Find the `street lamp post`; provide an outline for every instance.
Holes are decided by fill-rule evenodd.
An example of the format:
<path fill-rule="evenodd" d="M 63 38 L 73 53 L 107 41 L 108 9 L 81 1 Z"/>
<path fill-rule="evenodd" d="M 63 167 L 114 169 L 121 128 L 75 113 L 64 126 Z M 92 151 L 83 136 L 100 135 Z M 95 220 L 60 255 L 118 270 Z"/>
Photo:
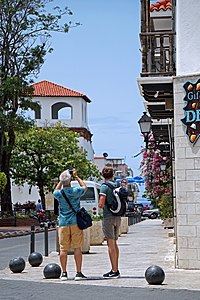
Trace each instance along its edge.
<path fill-rule="evenodd" d="M 143 134 L 145 143 L 146 143 L 146 150 L 148 147 L 148 136 L 151 130 L 152 121 L 151 117 L 148 116 L 146 112 L 143 112 L 143 114 L 141 118 L 140 118 L 138 122 L 140 127 L 141 133 Z"/>

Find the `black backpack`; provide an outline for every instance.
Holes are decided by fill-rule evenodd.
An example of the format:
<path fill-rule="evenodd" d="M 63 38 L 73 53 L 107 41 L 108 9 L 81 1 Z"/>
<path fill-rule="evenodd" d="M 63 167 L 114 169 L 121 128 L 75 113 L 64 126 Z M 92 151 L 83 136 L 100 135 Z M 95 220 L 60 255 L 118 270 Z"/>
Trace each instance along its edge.
<path fill-rule="evenodd" d="M 106 182 L 102 184 L 105 185 L 112 189 L 113 193 L 112 194 L 112 202 L 108 203 L 106 200 L 106 204 L 108 208 L 114 216 L 123 216 L 125 213 L 127 209 L 128 196 L 128 192 L 126 188 L 124 187 L 115 187 L 111 184 Z"/>

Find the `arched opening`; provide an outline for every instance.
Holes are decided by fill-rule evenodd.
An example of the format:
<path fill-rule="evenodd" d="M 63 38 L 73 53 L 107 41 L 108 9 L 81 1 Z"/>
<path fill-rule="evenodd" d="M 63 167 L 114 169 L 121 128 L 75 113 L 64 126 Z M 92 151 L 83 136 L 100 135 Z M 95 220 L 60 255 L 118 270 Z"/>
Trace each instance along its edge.
<path fill-rule="evenodd" d="M 28 108 L 30 109 L 25 110 L 21 110 L 21 112 L 24 116 L 26 119 L 34 120 L 37 119 L 41 119 L 41 110 L 40 108 L 36 109 L 33 109 L 35 110 Z"/>
<path fill-rule="evenodd" d="M 57 103 L 53 105 L 52 106 L 52 119 L 63 120 L 71 120 L 72 118 L 72 108 L 69 104 L 65 103 Z"/>

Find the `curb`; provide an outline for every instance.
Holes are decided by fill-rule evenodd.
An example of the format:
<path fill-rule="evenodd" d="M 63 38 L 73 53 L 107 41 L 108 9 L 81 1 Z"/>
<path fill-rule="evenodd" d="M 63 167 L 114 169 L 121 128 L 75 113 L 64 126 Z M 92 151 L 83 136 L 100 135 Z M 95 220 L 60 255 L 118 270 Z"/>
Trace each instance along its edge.
<path fill-rule="evenodd" d="M 0 232 L 0 239 L 15 237 L 29 235 L 31 234 L 31 230 L 20 230 L 16 231 Z M 35 233 L 40 233 L 44 232 L 44 229 L 37 228 L 36 230 L 35 228 Z M 48 231 L 53 231 L 57 229 L 55 228 L 52 228 L 48 229 Z"/>

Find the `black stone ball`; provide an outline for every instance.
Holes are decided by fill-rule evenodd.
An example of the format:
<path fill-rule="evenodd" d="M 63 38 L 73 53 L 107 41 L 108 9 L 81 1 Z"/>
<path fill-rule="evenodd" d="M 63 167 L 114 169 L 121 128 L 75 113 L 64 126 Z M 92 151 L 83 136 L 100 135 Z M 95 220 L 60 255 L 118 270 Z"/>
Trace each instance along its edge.
<path fill-rule="evenodd" d="M 61 273 L 61 269 L 59 265 L 55 263 L 49 263 L 51 264 L 47 264 L 44 269 L 43 272 L 45 278 L 48 279 L 56 279 L 60 277 Z"/>
<path fill-rule="evenodd" d="M 39 253 L 37 252 L 33 252 L 29 255 L 28 260 L 29 262 L 32 267 L 36 267 L 40 265 L 42 262 L 43 260 L 43 256 Z"/>
<path fill-rule="evenodd" d="M 25 260 L 21 257 L 16 257 L 18 258 L 14 258 L 10 260 L 9 265 L 10 270 L 14 273 L 21 273 L 25 268 L 25 264 L 26 266 Z"/>
<path fill-rule="evenodd" d="M 151 265 L 153 266 L 148 267 L 146 271 L 145 272 L 145 277 L 148 283 L 154 285 L 158 285 L 162 284 L 165 278 L 165 274 L 162 268 L 156 265 Z"/>

